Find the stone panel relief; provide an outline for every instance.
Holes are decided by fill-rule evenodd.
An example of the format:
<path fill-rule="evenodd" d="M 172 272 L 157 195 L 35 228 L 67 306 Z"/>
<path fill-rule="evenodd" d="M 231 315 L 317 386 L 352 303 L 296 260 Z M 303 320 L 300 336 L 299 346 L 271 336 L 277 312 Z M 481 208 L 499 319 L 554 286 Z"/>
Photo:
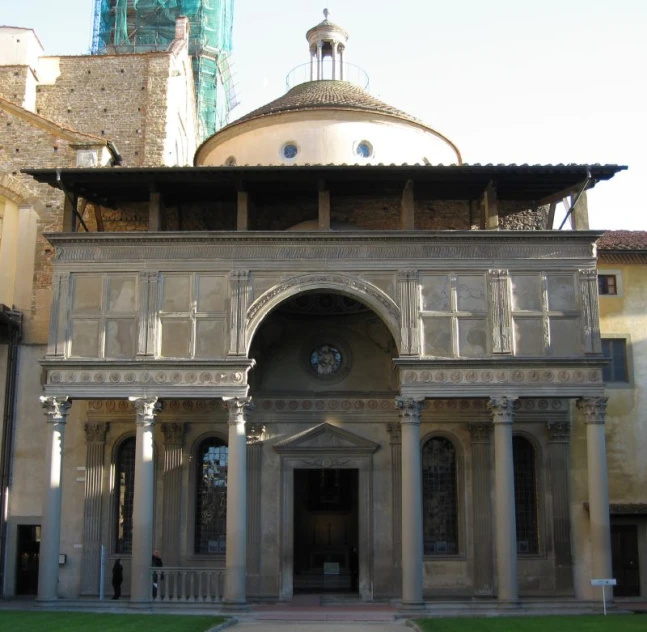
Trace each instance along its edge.
<path fill-rule="evenodd" d="M 203 359 L 221 357 L 225 356 L 225 336 L 227 301 L 226 283 L 224 275 L 216 275 L 204 273 L 178 274 L 162 274 L 159 304 L 159 321 L 161 330 L 159 336 L 159 355 L 164 358 L 198 358 Z"/>

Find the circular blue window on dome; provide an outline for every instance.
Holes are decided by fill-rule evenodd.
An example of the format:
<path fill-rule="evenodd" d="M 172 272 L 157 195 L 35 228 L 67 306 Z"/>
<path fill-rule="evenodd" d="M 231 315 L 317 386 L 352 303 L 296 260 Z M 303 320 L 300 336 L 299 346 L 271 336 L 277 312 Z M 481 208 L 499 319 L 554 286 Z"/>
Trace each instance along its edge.
<path fill-rule="evenodd" d="M 369 158 L 373 153 L 373 147 L 368 141 L 364 140 L 358 143 L 355 148 L 355 153 L 359 156 L 363 158 Z"/>
<path fill-rule="evenodd" d="M 297 156 L 298 150 L 297 145 L 293 142 L 288 142 L 283 146 L 282 150 L 282 154 L 284 158 L 289 160 L 293 159 Z"/>

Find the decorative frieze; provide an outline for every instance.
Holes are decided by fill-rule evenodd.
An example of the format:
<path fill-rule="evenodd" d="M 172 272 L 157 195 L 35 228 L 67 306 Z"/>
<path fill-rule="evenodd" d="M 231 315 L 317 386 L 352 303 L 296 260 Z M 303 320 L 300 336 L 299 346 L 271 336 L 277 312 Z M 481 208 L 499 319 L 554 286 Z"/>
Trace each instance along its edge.
<path fill-rule="evenodd" d="M 444 370 L 404 370 L 402 378 L 403 385 L 420 383 L 427 384 L 435 383 L 440 384 L 471 384 L 475 385 L 516 384 L 528 385 L 541 384 L 559 384 L 563 385 L 584 384 L 602 384 L 602 370 L 597 368 L 585 368 L 545 369 L 526 368 L 504 369 L 455 368 Z"/>
<path fill-rule="evenodd" d="M 423 260 L 426 267 L 441 267 L 450 259 L 491 261 L 505 259 L 520 259 L 540 262 L 543 269 L 559 259 L 592 260 L 593 249 L 590 237 L 572 234 L 551 236 L 539 235 L 519 235 L 519 231 L 507 231 L 485 236 L 476 231 L 455 231 L 451 234 L 435 232 L 429 235 L 409 235 L 403 237 L 396 232 L 391 235 L 341 236 L 337 234 L 322 234 L 317 236 L 274 233 L 259 235 L 229 233 L 196 235 L 182 233 L 138 234 L 110 233 L 68 236 L 49 233 L 48 238 L 56 247 L 56 262 L 94 262 L 172 260 L 192 260 L 208 262 L 240 260 L 249 261 L 288 261 L 347 260 L 366 268 L 366 261 L 385 260 Z"/>
<path fill-rule="evenodd" d="M 135 386 L 142 385 L 187 386 L 208 388 L 214 385 L 241 385 L 245 383 L 246 376 L 244 370 L 221 370 L 175 369 L 143 370 L 134 368 L 88 369 L 71 368 L 66 370 L 52 370 L 47 372 L 47 385 L 56 385 L 72 384 L 79 385 L 131 385 Z"/>
<path fill-rule="evenodd" d="M 492 331 L 492 353 L 507 354 L 512 353 L 511 314 L 509 282 L 509 274 L 508 270 L 488 270 L 491 301 Z"/>

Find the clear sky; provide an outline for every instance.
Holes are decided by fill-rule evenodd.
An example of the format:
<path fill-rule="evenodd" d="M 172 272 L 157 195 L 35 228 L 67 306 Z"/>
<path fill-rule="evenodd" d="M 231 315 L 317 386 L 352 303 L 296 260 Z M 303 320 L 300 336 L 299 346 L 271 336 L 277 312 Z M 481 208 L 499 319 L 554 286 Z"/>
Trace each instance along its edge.
<path fill-rule="evenodd" d="M 234 72 L 241 104 L 232 112 L 233 119 L 283 94 L 285 77 L 291 68 L 309 60 L 305 32 L 321 20 L 324 5 L 330 10 L 330 19 L 344 27 L 350 35 L 345 58 L 369 72 L 371 94 L 417 117 L 452 139 L 460 148 L 465 162 L 486 164 L 605 163 L 627 164 L 630 170 L 588 192 L 592 228 L 647 229 L 647 206 L 644 186 L 647 170 L 647 0 L 400 0 L 388 3 L 381 0 L 237 0 L 234 22 Z M 85 54 L 90 48 L 94 0 L 0 0 L 0 24 L 35 28 L 47 54 Z"/>

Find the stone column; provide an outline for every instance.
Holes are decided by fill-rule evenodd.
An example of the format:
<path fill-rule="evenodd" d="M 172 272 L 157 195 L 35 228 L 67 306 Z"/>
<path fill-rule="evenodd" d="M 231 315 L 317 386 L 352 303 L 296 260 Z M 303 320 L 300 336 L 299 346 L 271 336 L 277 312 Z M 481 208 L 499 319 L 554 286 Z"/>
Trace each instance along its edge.
<path fill-rule="evenodd" d="M 420 430 L 420 416 L 421 402 L 410 398 L 396 397 L 396 406 L 400 409 L 402 436 L 402 606 L 407 609 L 423 607 L 423 536 L 422 513 L 422 484 Z"/>
<path fill-rule="evenodd" d="M 592 398 L 582 398 L 577 401 L 577 406 L 587 427 L 587 461 L 591 546 L 591 568 L 592 578 L 612 578 L 608 484 L 605 438 L 605 417 L 607 401 L 607 397 L 594 397 Z"/>
<path fill-rule="evenodd" d="M 512 435 L 514 397 L 495 397 L 488 400 L 488 407 L 492 414 L 494 426 L 495 466 L 495 525 L 498 589 L 498 602 L 516 602 L 518 598 L 518 581 L 514 478 Z"/>
<path fill-rule="evenodd" d="M 323 80 L 323 57 L 322 53 L 323 41 L 318 41 L 317 44 L 317 80 Z"/>
<path fill-rule="evenodd" d="M 337 64 L 338 62 L 337 47 L 336 43 L 333 43 L 332 48 L 332 80 L 335 80 L 337 77 Z"/>
<path fill-rule="evenodd" d="M 152 561 L 154 505 L 154 471 L 153 432 L 156 414 L 161 409 L 161 404 L 156 397 L 150 398 L 139 398 L 133 397 L 128 399 L 133 402 L 136 412 L 136 444 L 132 555 L 131 562 L 131 603 L 149 603 L 152 599 L 152 578 L 150 570 Z"/>
<path fill-rule="evenodd" d="M 492 424 L 472 424 L 468 426 L 471 437 L 472 481 L 473 532 L 474 550 L 474 595 L 481 597 L 490 597 L 494 594 L 493 577 L 492 519 L 491 496 L 491 440 Z"/>
<path fill-rule="evenodd" d="M 55 601 L 58 597 L 58 576 L 59 566 L 58 562 L 60 547 L 60 526 L 62 491 L 62 477 L 64 433 L 67 416 L 71 403 L 67 397 L 49 397 L 41 396 L 40 400 L 45 412 L 48 428 L 45 461 L 45 471 L 46 481 L 41 524 L 41 539 L 39 565 L 38 596 L 38 601 Z"/>
<path fill-rule="evenodd" d="M 180 523 L 182 488 L 183 444 L 185 424 L 179 423 L 164 423 L 161 427 L 165 440 L 163 503 L 162 540 L 162 553 L 165 565 L 174 566 L 179 566 L 180 532 Z"/>
<path fill-rule="evenodd" d="M 247 484 L 245 410 L 251 406 L 251 398 L 235 398 L 225 400 L 225 405 L 229 412 L 228 467 L 227 486 L 226 549 L 226 571 L 224 591 L 224 603 L 230 607 L 244 607 L 246 603 L 246 555 L 247 533 Z"/>
<path fill-rule="evenodd" d="M 261 545 L 262 528 L 261 511 L 261 493 L 262 489 L 261 476 L 262 472 L 261 465 L 263 445 L 262 440 L 266 428 L 261 424 L 248 424 L 246 428 L 247 448 L 247 522 L 248 526 L 247 541 L 247 591 L 251 594 L 260 594 Z"/>
<path fill-rule="evenodd" d="M 86 423 L 85 430 L 87 443 L 85 481 L 84 528 L 81 573 L 81 595 L 98 595 L 100 574 L 102 517 L 104 466 L 104 451 L 108 423 Z"/>
<path fill-rule="evenodd" d="M 570 425 L 569 421 L 553 421 L 546 423 L 549 435 L 548 453 L 549 459 L 549 477 L 552 502 L 553 526 L 553 538 L 555 555 L 556 589 L 559 594 L 573 594 L 573 566 L 571 548 L 571 533 L 569 487 L 569 447 Z"/>
<path fill-rule="evenodd" d="M 402 592 L 402 439 L 401 424 L 389 423 L 387 429 L 390 435 L 391 457 L 392 499 L 392 563 L 393 567 L 392 576 L 392 588 L 395 595 Z"/>

